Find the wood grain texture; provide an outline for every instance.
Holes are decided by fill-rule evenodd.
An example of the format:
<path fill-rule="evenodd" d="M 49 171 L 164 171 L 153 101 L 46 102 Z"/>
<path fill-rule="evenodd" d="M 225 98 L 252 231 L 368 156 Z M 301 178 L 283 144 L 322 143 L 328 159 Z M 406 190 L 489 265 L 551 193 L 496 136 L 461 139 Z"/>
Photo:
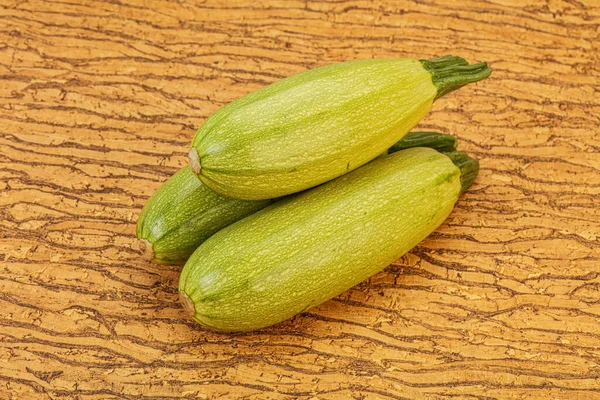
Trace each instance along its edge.
<path fill-rule="evenodd" d="M 536 0 L 288 1 L 0 0 L 0 398 L 5 399 L 223 399 L 600 399 L 600 3 L 596 0 Z M 444 225 L 412 252 L 364 284 L 290 321 L 255 333 L 221 334 L 204 330 L 185 317 L 176 295 L 179 268 L 163 267 L 145 261 L 134 246 L 136 219 L 146 199 L 183 164 L 194 130 L 219 107 L 257 88 L 308 68 L 349 59 L 395 57 L 427 58 L 450 53 L 492 64 L 493 77 L 440 99 L 419 127 L 459 135 L 460 147 L 481 159 L 481 174 Z"/>

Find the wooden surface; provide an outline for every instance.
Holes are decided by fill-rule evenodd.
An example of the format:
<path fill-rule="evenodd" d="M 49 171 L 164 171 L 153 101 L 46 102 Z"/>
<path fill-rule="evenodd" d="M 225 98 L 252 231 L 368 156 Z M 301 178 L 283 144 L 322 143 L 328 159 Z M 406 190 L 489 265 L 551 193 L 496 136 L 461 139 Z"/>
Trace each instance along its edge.
<path fill-rule="evenodd" d="M 348 1 L 159 1 L 0 0 L 0 399 L 94 399 L 233 398 L 256 399 L 600 399 L 600 3 L 596 0 L 491 0 L 487 1 L 421 0 L 394 2 Z M 256 333 L 224 334 L 208 332 L 187 319 L 176 297 L 179 268 L 162 267 L 145 261 L 134 246 L 136 216 L 155 189 L 186 162 L 185 155 L 194 132 L 210 114 L 228 102 L 283 77 L 321 65 L 350 59 L 396 57 L 428 58 L 449 53 L 492 64 L 492 78 L 440 99 L 420 126 L 458 135 L 461 147 L 480 159 L 482 170 L 474 187 L 463 197 L 446 223 L 410 254 L 360 286 L 286 323 Z"/>

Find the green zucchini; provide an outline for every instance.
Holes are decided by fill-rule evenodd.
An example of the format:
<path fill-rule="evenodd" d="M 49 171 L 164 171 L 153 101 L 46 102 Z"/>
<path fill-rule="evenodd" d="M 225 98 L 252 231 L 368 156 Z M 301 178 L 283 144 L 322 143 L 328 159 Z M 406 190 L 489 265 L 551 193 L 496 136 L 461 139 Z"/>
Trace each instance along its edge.
<path fill-rule="evenodd" d="M 222 196 L 211 190 L 201 182 L 189 167 L 184 167 L 165 182 L 151 197 L 145 205 L 138 219 L 137 228 L 137 238 L 146 257 L 161 264 L 172 265 L 183 264 L 200 244 L 221 229 L 271 204 L 271 200 L 258 200 L 250 201 L 234 199 Z M 391 148 L 390 152 L 412 147 L 430 147 L 442 151 L 454 151 L 456 147 L 456 138 L 448 134 L 424 132 L 411 132 Z"/>
<path fill-rule="evenodd" d="M 427 114 L 434 100 L 469 83 L 486 78 L 491 72 L 486 63 L 470 65 L 461 57 L 448 56 L 429 60 L 399 59 L 359 60 L 325 66 L 294 75 L 269 85 L 228 104 L 209 117 L 195 135 L 189 155 L 190 166 L 205 184 L 222 195 L 243 199 L 263 199 L 279 197 L 313 187 L 353 170 L 378 156 L 399 140 Z"/>
<path fill-rule="evenodd" d="M 462 191 L 469 187 L 477 174 L 478 162 L 462 153 L 443 154 L 428 148 L 412 148 L 379 158 L 352 172 L 315 188 L 284 199 L 218 232 L 202 244 L 192 255 L 184 267 L 179 282 L 180 297 L 185 307 L 197 322 L 211 328 L 227 331 L 244 331 L 262 328 L 287 319 L 337 295 L 380 271 L 422 241 L 446 219 Z"/>

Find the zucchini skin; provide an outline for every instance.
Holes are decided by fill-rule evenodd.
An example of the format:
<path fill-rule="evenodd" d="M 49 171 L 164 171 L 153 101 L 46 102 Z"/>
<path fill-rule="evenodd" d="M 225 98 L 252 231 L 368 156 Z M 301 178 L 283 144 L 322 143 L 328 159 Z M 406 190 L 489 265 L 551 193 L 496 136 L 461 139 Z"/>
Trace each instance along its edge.
<path fill-rule="evenodd" d="M 461 57 L 448 56 L 430 60 L 398 59 L 359 60 L 325 66 L 288 77 L 231 102 L 208 118 L 195 135 L 189 155 L 192 168 L 207 186 L 225 196 L 243 199 L 261 199 L 274 198 L 298 192 L 321 184 L 355 169 L 380 155 L 412 129 L 429 111 L 435 99 L 464 85 L 486 78 L 491 71 L 485 63 L 470 65 Z"/>
<path fill-rule="evenodd" d="M 446 155 L 427 148 L 412 148 L 375 160 L 361 168 L 311 190 L 284 199 L 220 231 L 207 240 L 191 255 L 180 276 L 179 289 L 182 300 L 198 323 L 214 329 L 228 331 L 244 331 L 258 329 L 280 322 L 336 296 L 378 272 L 410 250 L 437 228 L 449 215 L 461 192 L 461 172 Z"/>
<path fill-rule="evenodd" d="M 234 199 L 219 195 L 201 182 L 187 165 L 171 177 L 152 195 L 145 205 L 138 219 L 137 230 L 137 237 L 144 246 L 148 258 L 163 265 L 182 265 L 203 242 L 219 230 L 269 205 L 274 201 L 264 200 L 249 201 Z M 429 147 L 441 151 L 455 151 L 457 141 L 454 136 L 435 132 L 411 132 L 389 149 L 390 153 L 412 147 Z"/>

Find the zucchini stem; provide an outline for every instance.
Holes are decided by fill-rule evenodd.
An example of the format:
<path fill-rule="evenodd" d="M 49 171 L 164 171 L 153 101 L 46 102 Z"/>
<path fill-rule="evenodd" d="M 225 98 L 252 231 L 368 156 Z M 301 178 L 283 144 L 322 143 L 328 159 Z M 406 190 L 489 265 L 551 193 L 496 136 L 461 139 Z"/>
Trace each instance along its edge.
<path fill-rule="evenodd" d="M 182 304 L 185 311 L 192 317 L 194 317 L 196 313 L 195 306 L 191 299 L 189 297 L 185 292 L 181 291 L 179 291 L 179 297 L 180 301 Z"/>
<path fill-rule="evenodd" d="M 189 152 L 188 155 L 189 164 L 191 169 L 196 175 L 200 174 L 202 168 L 198 152 L 196 148 L 192 147 Z"/>
<path fill-rule="evenodd" d="M 485 62 L 470 64 L 464 59 L 460 57 L 448 55 L 442 57 L 426 60 L 420 60 L 423 67 L 431 74 L 433 83 L 436 87 L 438 91 L 435 100 L 470 83 L 476 82 L 486 78 L 490 75 L 492 71 Z"/>
<path fill-rule="evenodd" d="M 458 142 L 455 136 L 436 132 L 409 132 L 398 142 L 388 149 L 388 153 L 391 153 L 402 150 L 415 147 L 428 147 L 436 150 L 440 152 L 447 152 L 456 151 Z"/>
<path fill-rule="evenodd" d="M 154 255 L 153 244 L 147 240 L 145 239 L 140 239 L 139 242 L 139 248 L 143 253 L 144 257 L 149 260 L 153 260 L 154 259 Z"/>
<path fill-rule="evenodd" d="M 461 182 L 461 195 L 472 185 L 479 172 L 479 163 L 475 158 L 469 157 L 466 153 L 462 152 L 444 152 L 444 154 L 449 157 L 454 164 L 460 169 L 461 174 L 460 178 Z"/>

